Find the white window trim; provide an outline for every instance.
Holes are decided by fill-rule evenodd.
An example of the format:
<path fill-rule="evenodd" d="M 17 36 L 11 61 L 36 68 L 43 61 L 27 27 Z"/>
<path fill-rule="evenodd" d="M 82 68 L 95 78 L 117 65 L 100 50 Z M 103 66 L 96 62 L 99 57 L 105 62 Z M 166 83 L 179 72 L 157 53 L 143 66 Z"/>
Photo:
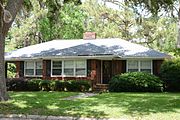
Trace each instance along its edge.
<path fill-rule="evenodd" d="M 141 72 L 141 68 L 140 63 L 142 61 L 150 61 L 151 63 L 151 74 L 153 74 L 153 60 L 146 60 L 140 59 L 142 60 L 134 59 L 128 59 L 130 60 L 126 60 L 126 72 L 130 72 L 128 70 L 128 61 L 134 61 L 132 60 L 137 61 L 138 61 L 138 72 Z"/>
<path fill-rule="evenodd" d="M 51 60 L 51 73 L 51 77 L 62 77 L 64 73 L 64 68 L 63 70 L 64 66 L 64 61 L 62 60 Z M 61 75 L 54 75 L 52 74 L 53 72 L 53 61 L 61 61 L 62 63 L 62 69 L 61 67 L 62 71 Z"/>
<path fill-rule="evenodd" d="M 70 59 L 66 60 L 58 59 L 53 59 L 55 60 L 51 60 L 51 77 L 83 77 L 87 77 L 87 60 L 81 59 L 72 60 Z M 73 75 L 64 75 L 64 61 L 69 61 L 67 60 L 73 61 L 74 66 L 73 71 Z M 78 75 L 76 76 L 76 72 L 75 61 L 85 61 L 85 75 Z M 52 69 L 53 65 L 53 61 L 62 61 L 62 75 L 52 75 L 52 73 L 53 67 Z"/>
<path fill-rule="evenodd" d="M 30 60 L 32 61 L 28 60 L 30 61 L 24 61 L 24 76 L 27 77 L 42 77 L 44 75 L 36 75 L 36 62 L 42 62 L 42 69 L 43 71 L 43 62 L 40 60 L 34 60 L 36 61 Z M 34 73 L 33 75 L 26 75 L 26 64 L 25 63 L 27 62 L 33 62 L 34 66 L 33 65 Z M 43 73 L 44 72 L 42 72 L 42 73 Z"/>

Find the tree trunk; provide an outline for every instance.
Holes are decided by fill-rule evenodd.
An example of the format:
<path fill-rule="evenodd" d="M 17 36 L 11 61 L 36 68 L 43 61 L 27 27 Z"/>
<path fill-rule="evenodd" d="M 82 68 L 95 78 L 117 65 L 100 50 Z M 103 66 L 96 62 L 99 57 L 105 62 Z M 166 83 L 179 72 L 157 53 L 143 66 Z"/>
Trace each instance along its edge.
<path fill-rule="evenodd" d="M 4 9 L 0 8 L 0 101 L 4 101 L 8 100 L 8 96 L 6 87 L 5 72 L 5 65 L 4 54 L 5 48 L 4 50 L 5 46 L 5 38 L 14 20 L 17 13 L 21 7 L 21 6 L 23 2 L 23 0 L 8 0 L 7 5 L 5 9 L 9 11 L 11 13 L 12 17 L 12 21 L 9 23 L 4 23 L 3 20 L 3 10 Z M 1 2 L 5 0 L 0 0 L 0 3 L 3 4 L 3 2 Z"/>
<path fill-rule="evenodd" d="M 179 4 L 178 17 L 178 31 L 177 44 L 177 48 L 180 48 L 180 6 Z M 180 4 L 180 0 L 179 0 L 179 2 Z"/>
<path fill-rule="evenodd" d="M 4 54 L 4 46 L 5 40 L 3 39 L 5 39 L 3 35 L 2 34 L 2 28 L 0 31 L 0 101 L 4 101 L 8 100 L 8 97 L 6 87 L 5 73 L 5 69 Z"/>
<path fill-rule="evenodd" d="M 8 100 L 8 97 L 6 88 L 5 73 L 5 69 L 4 54 L 4 44 L 5 46 L 4 41 L 5 43 L 4 39 L 5 39 L 3 35 L 3 10 L 4 9 L 0 8 L 0 101 L 4 101 Z M 0 1 L 0 2 L 2 5 L 2 1 Z"/>

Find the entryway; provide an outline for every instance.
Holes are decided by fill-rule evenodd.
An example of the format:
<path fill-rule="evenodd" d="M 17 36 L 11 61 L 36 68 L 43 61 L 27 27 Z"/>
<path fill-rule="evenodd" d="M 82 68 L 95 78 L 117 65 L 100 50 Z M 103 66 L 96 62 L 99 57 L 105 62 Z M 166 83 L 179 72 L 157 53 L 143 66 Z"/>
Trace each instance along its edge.
<path fill-rule="evenodd" d="M 102 60 L 102 84 L 108 84 L 112 76 L 112 61 L 108 60 L 104 60 L 103 62 Z"/>

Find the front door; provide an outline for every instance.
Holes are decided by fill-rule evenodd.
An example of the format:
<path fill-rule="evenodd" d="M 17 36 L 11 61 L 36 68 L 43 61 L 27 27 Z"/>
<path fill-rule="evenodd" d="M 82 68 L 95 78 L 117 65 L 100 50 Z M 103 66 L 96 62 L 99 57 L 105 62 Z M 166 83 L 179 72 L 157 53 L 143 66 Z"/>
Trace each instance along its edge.
<path fill-rule="evenodd" d="M 112 76 L 112 61 L 102 61 L 102 75 L 103 73 L 102 82 L 104 84 L 108 84 Z"/>

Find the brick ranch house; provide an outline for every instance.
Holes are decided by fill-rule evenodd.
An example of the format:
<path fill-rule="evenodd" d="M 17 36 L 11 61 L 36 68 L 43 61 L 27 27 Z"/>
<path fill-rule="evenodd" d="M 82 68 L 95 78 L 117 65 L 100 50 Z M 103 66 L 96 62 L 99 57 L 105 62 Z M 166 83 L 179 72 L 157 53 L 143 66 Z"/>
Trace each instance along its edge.
<path fill-rule="evenodd" d="M 158 75 L 160 70 L 160 67 L 164 59 L 169 58 L 168 55 L 140 45 L 136 44 L 123 40 L 115 38 L 109 39 L 96 39 L 96 34 L 93 32 L 85 32 L 84 35 L 84 39 L 76 40 L 55 40 L 22 48 L 11 52 L 6 54 L 5 58 L 6 62 L 6 70 L 7 68 L 7 63 L 11 62 L 15 63 L 16 67 L 16 71 L 17 77 L 30 78 L 39 78 L 52 80 L 56 79 L 61 80 L 69 80 L 76 79 L 74 80 L 83 79 L 89 79 L 93 80 L 94 86 L 106 87 L 111 77 L 117 74 L 134 71 L 145 71 L 153 74 Z"/>

